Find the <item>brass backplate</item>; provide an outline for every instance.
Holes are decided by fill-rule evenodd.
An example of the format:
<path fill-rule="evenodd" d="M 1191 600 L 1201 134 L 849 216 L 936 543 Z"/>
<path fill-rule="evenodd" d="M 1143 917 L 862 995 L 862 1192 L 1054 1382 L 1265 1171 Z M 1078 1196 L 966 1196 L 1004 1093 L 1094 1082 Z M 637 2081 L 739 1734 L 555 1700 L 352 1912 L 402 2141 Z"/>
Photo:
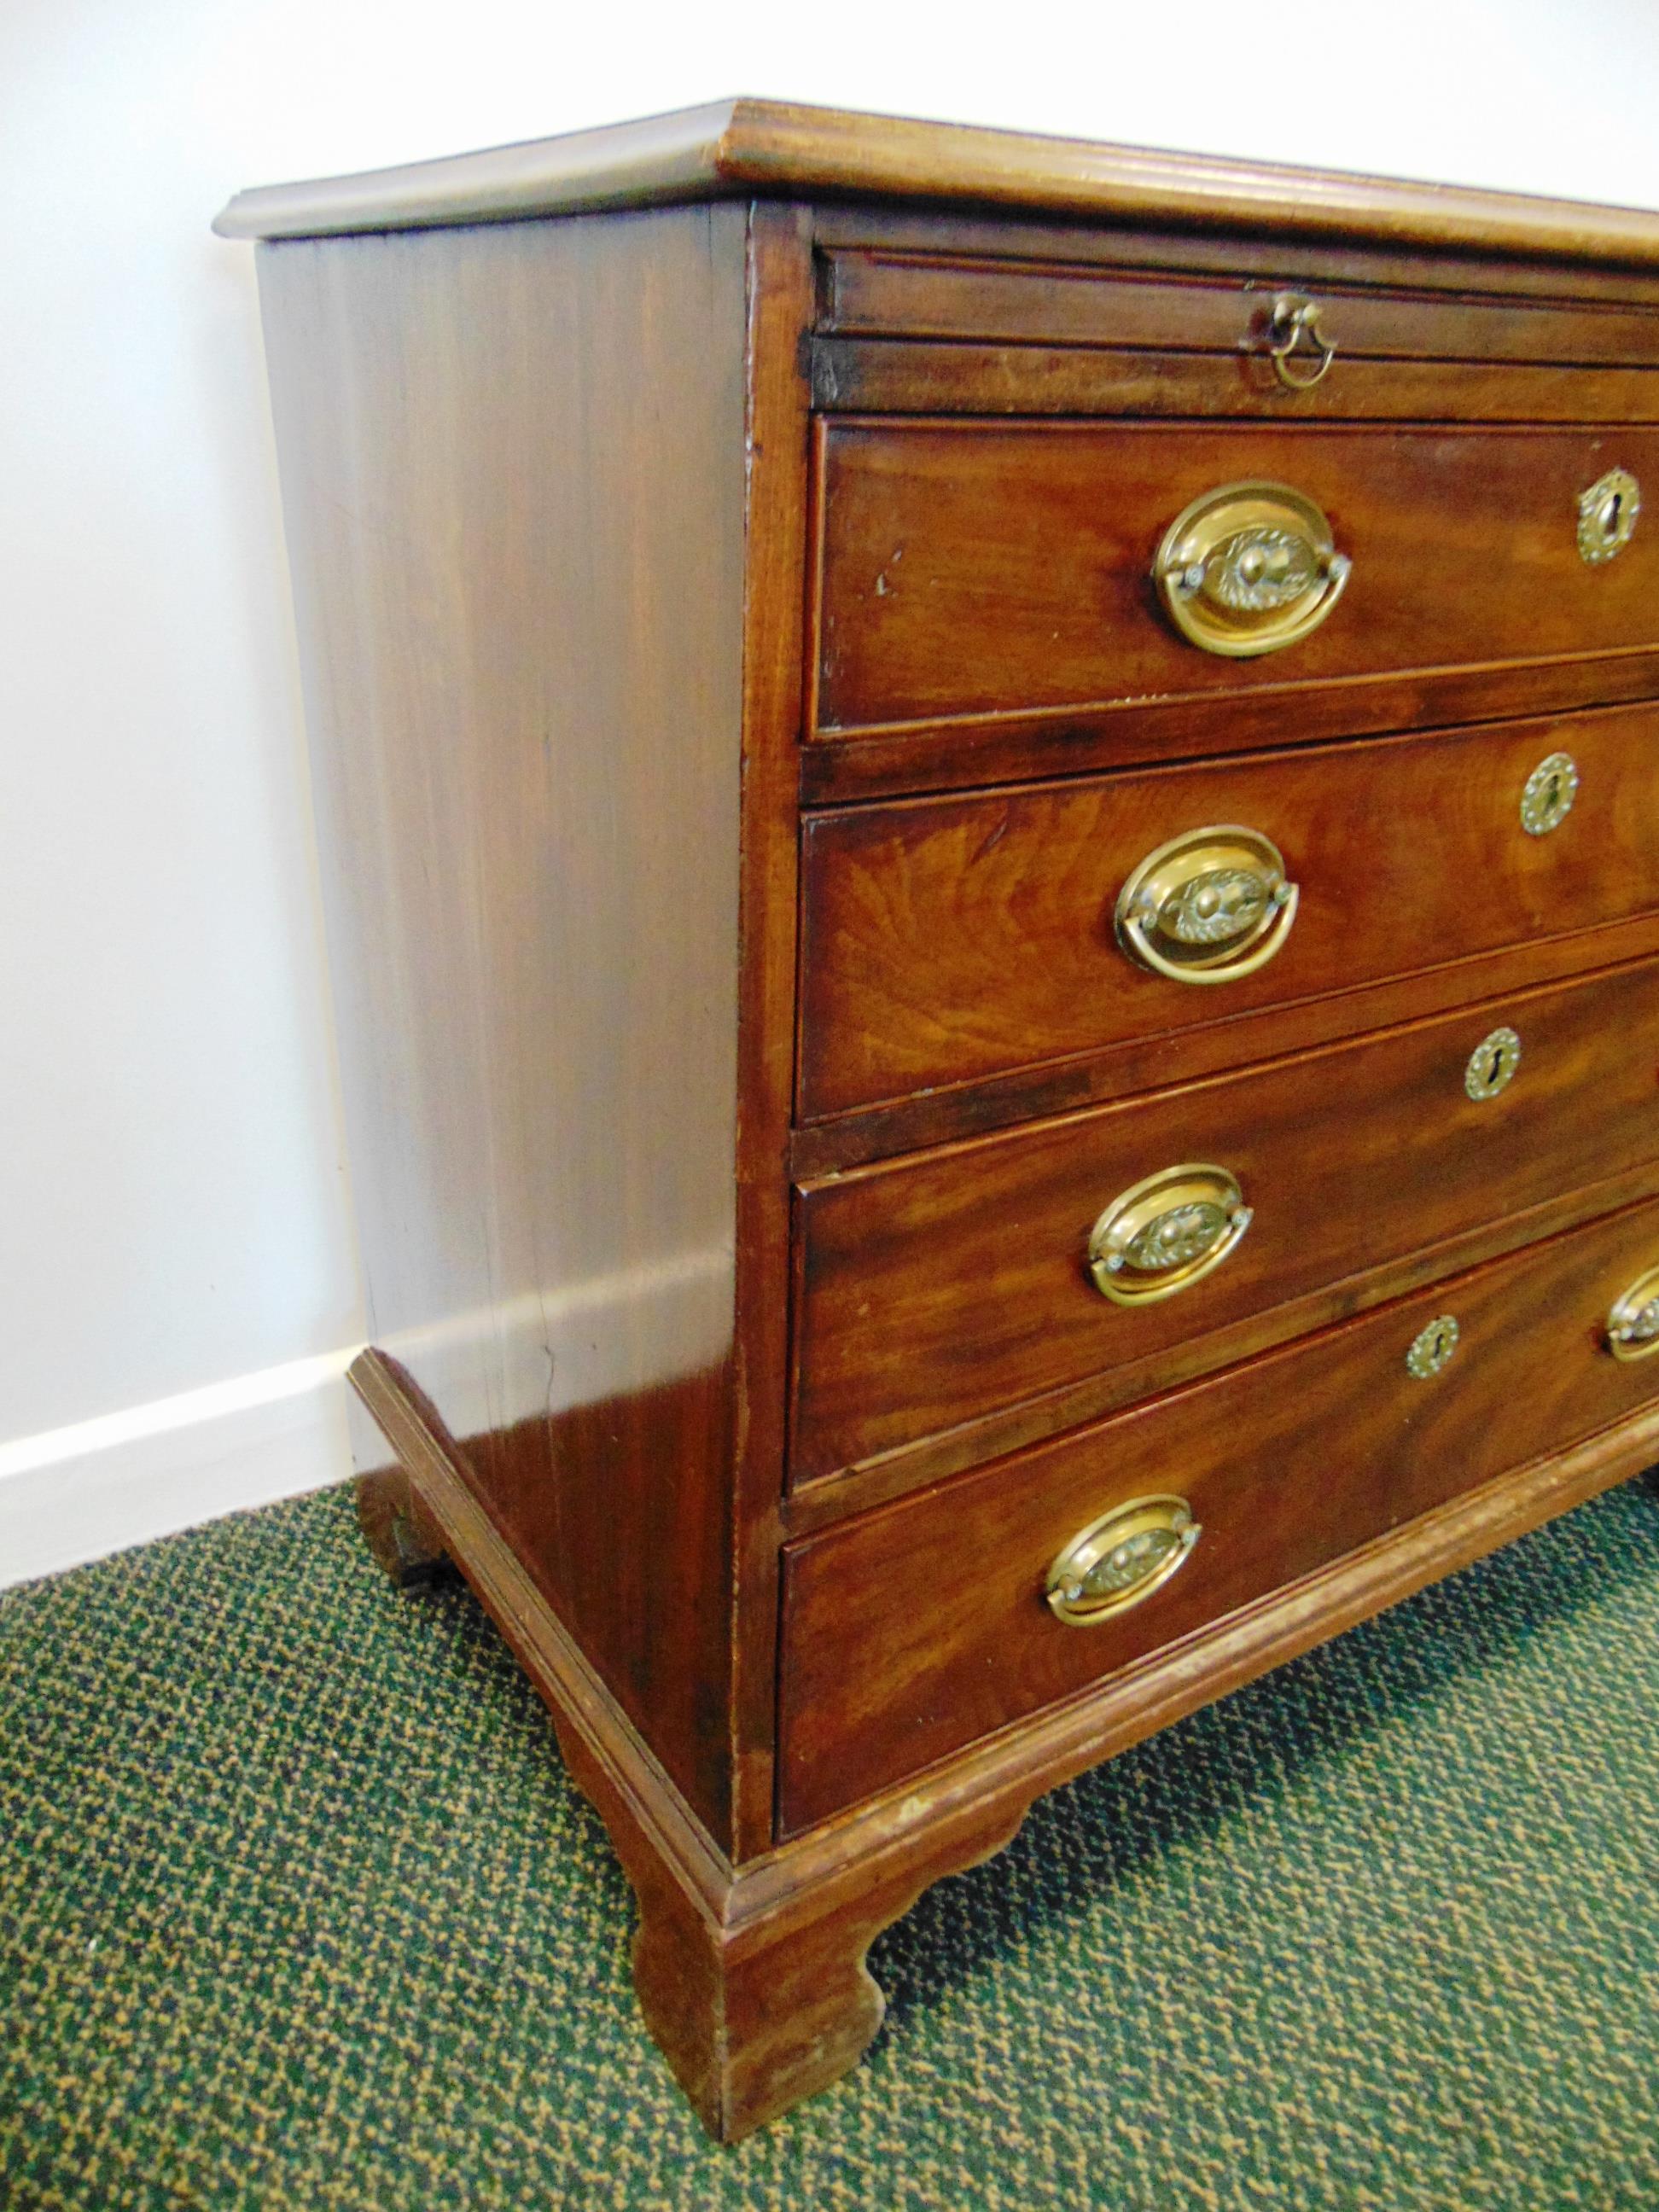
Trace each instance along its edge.
<path fill-rule="evenodd" d="M 1104 1209 L 1092 1226 L 1087 1261 L 1095 1285 L 1113 1304 L 1129 1306 L 1157 1303 L 1198 1282 L 1218 1267 L 1237 1246 L 1253 1218 L 1237 1179 L 1225 1169 L 1206 1164 L 1186 1164 L 1161 1170 L 1123 1191 Z"/>
<path fill-rule="evenodd" d="M 1073 1536 L 1052 1562 L 1046 1578 L 1045 1596 L 1054 1613 L 1068 1626 L 1090 1626 L 1124 1612 L 1146 1599 L 1180 1570 L 1202 1533 L 1185 1498 L 1167 1494 L 1139 1498 L 1113 1508 Z"/>
<path fill-rule="evenodd" d="M 1269 837 L 1243 824 L 1214 824 L 1182 834 L 1145 856 L 1122 884 L 1115 908 L 1115 924 L 1119 944 L 1137 963 L 1178 981 L 1206 984 L 1237 980 L 1257 970 L 1281 950 L 1296 915 L 1297 888 L 1287 881 L 1283 857 Z"/>
<path fill-rule="evenodd" d="M 1607 1324 L 1608 1346 L 1616 1359 L 1628 1362 L 1659 1352 L 1659 1265 L 1639 1276 L 1617 1299 L 1609 1313 Z"/>
<path fill-rule="evenodd" d="M 1352 563 L 1336 550 L 1329 522 L 1316 502 L 1288 485 L 1250 480 L 1218 487 L 1191 502 L 1170 526 L 1158 550 L 1152 572 L 1166 611 L 1179 633 L 1205 650 L 1225 657 L 1251 657 L 1285 648 L 1306 636 L 1328 617 L 1347 581 Z"/>

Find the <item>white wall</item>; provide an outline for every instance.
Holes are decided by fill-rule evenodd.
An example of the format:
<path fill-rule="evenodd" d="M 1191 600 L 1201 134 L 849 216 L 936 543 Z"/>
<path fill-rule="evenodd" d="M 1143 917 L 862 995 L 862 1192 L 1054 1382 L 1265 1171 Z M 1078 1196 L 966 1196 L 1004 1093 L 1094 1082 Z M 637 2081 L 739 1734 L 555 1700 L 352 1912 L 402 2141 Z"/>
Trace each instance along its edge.
<path fill-rule="evenodd" d="M 349 1346 L 361 1327 L 331 1054 L 295 678 L 249 249 L 212 240 L 208 220 L 235 186 L 466 149 L 744 92 L 1659 206 L 1659 5 L 1644 0 L 1358 0 L 1297 13 L 1241 0 L 973 9 L 851 0 L 833 9 L 644 0 L 607 9 L 512 0 L 7 0 L 0 19 L 0 1013 L 7 1056 L 0 1151 L 0 1581 L 343 1468 L 331 1364 L 289 1366 Z M 184 1405 L 201 1423 L 288 1394 L 309 1407 L 273 1457 L 269 1422 L 215 1431 L 185 1506 L 145 1457 L 109 1461 L 110 1441 L 175 1419 L 152 1402 L 220 1385 Z M 112 1491 L 130 1469 L 124 1518 L 86 1502 Z M 27 1492 L 27 1536 L 5 1511 Z"/>

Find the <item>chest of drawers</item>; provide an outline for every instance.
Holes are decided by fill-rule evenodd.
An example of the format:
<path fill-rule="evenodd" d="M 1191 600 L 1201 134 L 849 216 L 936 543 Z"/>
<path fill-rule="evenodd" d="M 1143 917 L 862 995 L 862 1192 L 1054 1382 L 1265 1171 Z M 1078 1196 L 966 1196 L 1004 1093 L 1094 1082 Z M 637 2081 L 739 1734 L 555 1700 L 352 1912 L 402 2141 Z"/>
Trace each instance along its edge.
<path fill-rule="evenodd" d="M 636 1980 L 647 2021 L 711 2130 L 740 2135 L 853 2065 L 881 2017 L 865 1950 L 930 1881 L 996 1851 L 1043 1790 L 1659 1457 L 1659 217 L 744 103 L 374 176 L 242 194 L 219 227 L 257 239 L 307 702 L 353 1181 L 374 1340 L 354 1368 L 364 1528 L 402 1579 L 453 1559 L 520 1655 L 639 1893 Z"/>

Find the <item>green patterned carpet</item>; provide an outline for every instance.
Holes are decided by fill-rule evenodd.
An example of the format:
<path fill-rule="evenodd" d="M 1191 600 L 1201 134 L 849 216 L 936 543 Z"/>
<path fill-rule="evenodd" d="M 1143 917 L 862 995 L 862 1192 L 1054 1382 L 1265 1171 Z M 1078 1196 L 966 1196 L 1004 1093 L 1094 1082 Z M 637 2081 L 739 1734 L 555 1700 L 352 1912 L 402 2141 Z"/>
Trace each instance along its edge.
<path fill-rule="evenodd" d="M 6 2212 L 161 2206 L 398 2212 L 398 2208 L 1514 2208 L 1659 2209 L 1659 1494 L 1632 1485 L 1133 1753 L 1042 1805 L 1001 1860 L 934 1890 L 872 1955 L 891 2000 L 888 2026 L 862 2069 L 734 2152 L 706 2144 L 636 2020 L 627 1976 L 630 1899 L 594 1818 L 568 1787 L 538 1705 L 467 1596 L 396 1599 L 360 1547 L 343 1492 L 215 1526 L 0 1599 L 0 2193 Z"/>

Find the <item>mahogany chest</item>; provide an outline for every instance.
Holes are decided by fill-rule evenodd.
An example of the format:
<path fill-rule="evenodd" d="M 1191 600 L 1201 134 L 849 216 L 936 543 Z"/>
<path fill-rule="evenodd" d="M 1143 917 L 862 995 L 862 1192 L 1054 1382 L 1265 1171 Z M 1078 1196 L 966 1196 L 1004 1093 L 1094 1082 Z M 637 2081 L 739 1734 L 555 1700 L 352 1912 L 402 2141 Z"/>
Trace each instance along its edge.
<path fill-rule="evenodd" d="M 1659 1457 L 1659 216 L 739 102 L 621 129 L 237 198 L 220 229 L 256 238 L 307 696 L 351 1164 L 374 1340 L 356 1364 L 364 1525 L 401 1577 L 453 1558 L 520 1656 L 639 1893 L 636 1978 L 646 2019 L 710 2129 L 736 2136 L 848 2069 L 881 2017 L 866 1947 L 933 1879 L 997 1850 L 1038 1792 Z"/>

